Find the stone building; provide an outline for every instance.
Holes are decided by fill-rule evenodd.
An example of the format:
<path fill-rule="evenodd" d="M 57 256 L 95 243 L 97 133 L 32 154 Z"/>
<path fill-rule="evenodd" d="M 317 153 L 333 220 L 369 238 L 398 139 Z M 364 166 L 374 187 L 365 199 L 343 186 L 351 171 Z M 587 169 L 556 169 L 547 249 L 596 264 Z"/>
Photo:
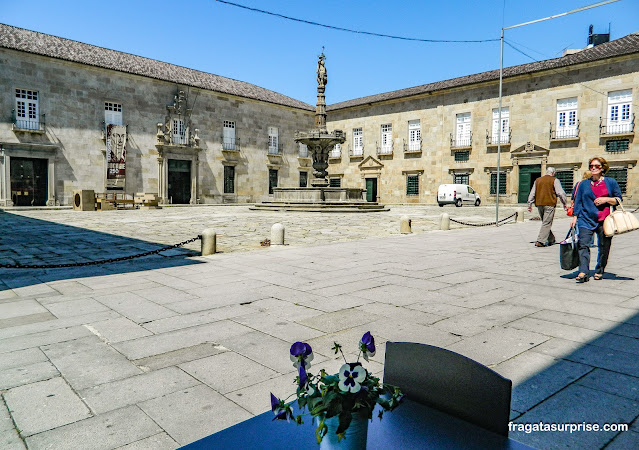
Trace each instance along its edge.
<path fill-rule="evenodd" d="M 331 154 L 329 170 L 331 184 L 367 188 L 368 199 L 389 203 L 435 203 L 438 185 L 442 183 L 468 183 L 479 192 L 485 202 L 494 201 L 496 195 L 498 135 L 501 126 L 500 171 L 500 200 L 509 203 L 525 203 L 533 182 L 549 166 L 554 166 L 565 189 L 569 191 L 587 168 L 589 158 L 598 155 L 606 157 L 612 169 L 609 174 L 618 180 L 624 194 L 632 203 L 637 203 L 639 195 L 639 173 L 635 167 L 639 158 L 639 145 L 634 142 L 635 107 L 639 100 L 639 32 L 616 40 L 568 54 L 560 58 L 511 67 L 504 70 L 501 125 L 499 121 L 499 70 L 491 71 L 328 105 L 328 128 L 344 130 L 346 143 Z"/>
<path fill-rule="evenodd" d="M 0 111 L 3 118 L 0 122 L 0 206 L 67 205 L 74 190 L 158 193 L 164 203 L 191 203 L 255 202 L 268 198 L 270 189 L 282 183 L 306 183 L 309 178 L 310 160 L 293 140 L 295 131 L 312 127 L 315 109 L 310 105 L 254 85 L 153 60 L 5 25 L 0 25 Z"/>
<path fill-rule="evenodd" d="M 189 204 L 263 201 L 269 198 L 273 186 L 306 186 L 311 176 L 311 160 L 294 140 L 294 132 L 314 128 L 314 107 L 258 86 L 170 64 L 6 25 L 0 25 L 0 81 L 4 87 L 0 100 L 0 206 L 67 205 L 74 190 L 157 193 L 163 203 Z M 590 156 L 603 155 L 611 162 L 611 175 L 618 179 L 626 197 L 636 204 L 639 191 L 639 175 L 636 169 L 639 147 L 634 141 L 634 112 L 639 96 L 639 34 L 634 34 L 555 59 L 504 69 L 502 118 L 498 118 L 498 70 L 328 105 L 328 130 L 344 130 L 347 143 L 333 150 L 328 171 L 331 185 L 366 189 L 368 201 L 435 204 L 438 184 L 455 182 L 472 185 L 487 203 L 494 199 L 497 187 L 504 203 L 524 202 L 534 180 L 550 164 L 558 169 L 558 177 L 568 190 L 580 178 Z M 501 128 L 500 186 L 496 182 L 498 132 Z"/>

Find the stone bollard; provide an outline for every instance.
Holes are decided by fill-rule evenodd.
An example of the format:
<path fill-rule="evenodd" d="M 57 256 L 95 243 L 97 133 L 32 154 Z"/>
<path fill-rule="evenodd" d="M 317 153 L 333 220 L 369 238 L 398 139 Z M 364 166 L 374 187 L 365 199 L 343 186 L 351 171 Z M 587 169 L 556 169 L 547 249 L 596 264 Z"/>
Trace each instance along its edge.
<path fill-rule="evenodd" d="M 440 217 L 440 229 L 443 230 L 450 230 L 450 218 L 448 213 L 442 213 Z"/>
<path fill-rule="evenodd" d="M 284 245 L 284 240 L 285 230 L 283 225 L 279 223 L 277 223 L 272 226 L 271 231 L 271 245 Z"/>
<path fill-rule="evenodd" d="M 202 232 L 201 245 L 201 256 L 207 256 L 216 253 L 216 232 L 212 229 L 206 229 Z"/>
<path fill-rule="evenodd" d="M 524 208 L 517 208 L 516 213 L 517 211 L 517 222 L 524 222 Z"/>
<path fill-rule="evenodd" d="M 407 215 L 404 215 L 400 217 L 400 232 L 401 234 L 405 234 L 412 233 L 412 231 L 411 227 L 412 223 L 410 219 L 409 219 Z"/>

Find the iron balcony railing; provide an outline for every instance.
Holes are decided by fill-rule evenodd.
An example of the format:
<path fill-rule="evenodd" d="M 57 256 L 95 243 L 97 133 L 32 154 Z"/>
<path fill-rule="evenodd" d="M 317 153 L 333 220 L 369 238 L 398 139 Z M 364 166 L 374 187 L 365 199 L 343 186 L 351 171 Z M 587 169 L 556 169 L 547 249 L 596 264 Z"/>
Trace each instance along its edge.
<path fill-rule="evenodd" d="M 273 145 L 269 144 L 268 147 L 268 154 L 271 155 L 280 155 L 280 157 L 283 153 L 283 148 L 282 144 Z"/>
<path fill-rule="evenodd" d="M 502 132 L 501 137 L 497 134 L 493 135 L 490 135 L 489 130 L 486 130 L 486 144 L 489 146 L 496 146 L 500 144 L 510 144 L 511 142 L 512 129 L 509 128 L 507 133 Z"/>
<path fill-rule="evenodd" d="M 450 137 L 450 146 L 452 149 L 459 148 L 468 148 L 472 147 L 472 131 L 466 136 L 460 136 L 455 138 L 451 132 Z"/>
<path fill-rule="evenodd" d="M 234 151 L 239 152 L 241 148 L 240 138 L 236 138 L 222 137 L 221 141 L 222 149 L 222 150 L 227 151 Z"/>
<path fill-rule="evenodd" d="M 550 140 L 561 140 L 578 139 L 580 131 L 580 121 L 576 120 L 576 125 L 560 127 L 555 127 L 555 124 L 552 123 L 554 122 L 550 122 L 549 134 Z"/>
<path fill-rule="evenodd" d="M 364 152 L 364 145 L 356 147 L 351 147 L 349 144 L 349 156 L 354 157 L 356 157 L 363 156 Z"/>
<path fill-rule="evenodd" d="M 389 155 L 393 153 L 393 145 L 392 143 L 384 145 L 379 146 L 376 142 L 376 146 L 377 154 L 380 155 Z"/>
<path fill-rule="evenodd" d="M 403 150 L 404 148 L 404 153 L 421 152 L 422 150 L 422 140 L 420 139 L 416 141 L 409 141 L 407 144 L 405 140 L 404 139 Z"/>
<path fill-rule="evenodd" d="M 600 116 L 600 135 L 629 135 L 634 134 L 634 130 L 635 114 L 633 113 L 631 117 L 627 120 L 618 120 L 614 121 L 609 119 L 601 118 Z"/>
<path fill-rule="evenodd" d="M 13 128 L 17 130 L 45 131 L 45 124 L 46 114 L 36 114 L 29 117 L 18 117 L 14 108 L 12 111 L 12 118 Z"/>

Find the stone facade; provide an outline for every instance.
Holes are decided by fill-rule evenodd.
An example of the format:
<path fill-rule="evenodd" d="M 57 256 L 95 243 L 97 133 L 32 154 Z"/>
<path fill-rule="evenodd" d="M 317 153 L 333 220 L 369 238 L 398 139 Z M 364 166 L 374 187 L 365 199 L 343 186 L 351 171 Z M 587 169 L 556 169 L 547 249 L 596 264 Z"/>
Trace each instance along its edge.
<path fill-rule="evenodd" d="M 479 192 L 484 202 L 495 202 L 495 175 L 491 193 L 491 175 L 497 172 L 498 145 L 493 145 L 493 110 L 498 108 L 498 78 L 449 88 L 434 88 L 415 95 L 381 95 L 328 106 L 328 130 L 343 130 L 346 135 L 346 144 L 330 158 L 329 178 L 341 178 L 342 186 L 366 188 L 368 179 L 376 180 L 378 201 L 385 203 L 435 203 L 438 185 L 455 182 L 454 174 L 468 175 L 468 183 Z M 531 170 L 543 174 L 547 166 L 555 166 L 568 186 L 579 180 L 591 157 L 599 155 L 607 159 L 616 174 L 627 178 L 626 198 L 635 204 L 639 198 L 639 171 L 634 168 L 639 158 L 639 146 L 634 140 L 634 123 L 607 134 L 600 127 L 602 117 L 606 125 L 609 92 L 631 91 L 630 116 L 634 118 L 634 107 L 639 99 L 639 46 L 635 46 L 635 53 L 567 67 L 516 75 L 504 79 L 502 109 L 508 108 L 509 129 L 502 138 L 500 167 L 506 178 L 505 193 L 500 193 L 500 201 L 515 203 L 525 201 L 534 177 L 530 176 Z M 575 133 L 557 134 L 558 100 L 577 99 L 576 114 L 578 128 Z M 457 116 L 470 113 L 471 139 L 467 142 L 456 143 Z M 409 145 L 409 121 L 418 121 L 421 135 L 421 145 Z M 361 128 L 363 133 L 363 153 L 354 157 L 354 130 Z M 390 124 L 392 128 L 392 150 L 383 147 L 382 127 Z M 608 140 L 623 140 L 629 148 L 622 151 L 607 151 Z M 407 195 L 408 177 L 413 182 L 411 195 Z M 419 181 L 415 191 L 415 176 Z"/>
<path fill-rule="evenodd" d="M 37 204 L 68 205 L 74 190 L 84 189 L 102 192 L 114 186 L 129 194 L 138 192 L 157 193 L 162 203 L 200 203 L 259 202 L 271 198 L 270 186 L 295 187 L 312 178 L 311 158 L 301 154 L 294 133 L 314 128 L 314 109 L 310 105 L 254 85 L 169 64 L 0 24 L 0 103 L 5 119 L 0 122 L 0 206 Z M 499 152 L 501 199 L 506 203 L 524 202 L 533 180 L 552 164 L 567 189 L 580 179 L 590 157 L 601 154 L 608 159 L 629 200 L 636 203 L 639 193 L 639 147 L 634 140 L 634 110 L 639 98 L 639 35 L 635 34 L 556 59 L 504 69 L 503 110 L 508 112 L 500 152 L 495 144 L 494 112 L 498 106 L 498 70 L 328 105 L 327 131 L 343 130 L 347 141 L 328 158 L 330 187 L 366 189 L 366 200 L 387 203 L 435 203 L 437 188 L 441 183 L 466 182 L 477 190 L 485 204 L 495 200 Z M 109 108 L 121 108 L 121 125 L 126 125 L 126 174 L 124 178 L 113 160 L 107 165 L 107 146 L 113 143 Z M 609 127 L 613 94 L 622 93 L 617 116 L 626 118 L 622 129 Z M 37 122 L 24 125 L 16 117 L 28 115 L 28 102 L 37 103 Z M 354 147 L 354 129 L 361 130 L 362 152 Z M 18 182 L 28 169 L 35 189 Z M 222 142 L 225 135 L 231 123 L 233 130 L 231 146 Z M 559 120 L 573 123 L 572 128 L 560 127 Z M 108 167 L 121 178 L 107 178 Z"/>
<path fill-rule="evenodd" d="M 185 203 L 257 202 L 269 198 L 269 169 L 277 170 L 278 186 L 299 186 L 300 172 L 310 172 L 310 158 L 299 157 L 299 147 L 294 140 L 294 132 L 313 127 L 313 107 L 296 101 L 299 107 L 223 93 L 158 79 L 0 47 L 0 83 L 4 88 L 0 97 L 0 110 L 5 118 L 0 123 L 0 205 L 9 206 L 33 193 L 11 186 L 11 162 L 36 161 L 41 167 L 39 177 L 47 177 L 46 205 L 69 205 L 73 190 L 84 189 L 105 192 L 107 185 L 105 102 L 122 106 L 122 124 L 127 126 L 125 193 L 148 192 L 159 193 L 162 203 L 171 202 L 169 160 L 186 161 L 180 167 L 191 176 Z M 182 117 L 191 128 L 182 144 L 170 141 L 159 135 L 169 131 L 163 124 L 172 114 L 169 109 L 182 91 L 185 105 Z M 24 126 L 15 120 L 16 90 L 36 91 L 40 124 Z M 234 122 L 236 142 L 223 151 L 222 140 L 224 121 Z M 225 166 L 234 167 L 233 193 L 224 193 Z M 269 155 L 269 128 L 277 128 L 278 144 Z"/>

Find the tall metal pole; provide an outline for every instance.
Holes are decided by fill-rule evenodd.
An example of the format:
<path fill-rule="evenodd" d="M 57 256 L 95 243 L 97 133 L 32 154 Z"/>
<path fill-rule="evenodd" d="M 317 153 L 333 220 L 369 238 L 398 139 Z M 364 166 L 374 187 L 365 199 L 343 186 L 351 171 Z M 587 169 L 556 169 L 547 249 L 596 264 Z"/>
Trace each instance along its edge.
<path fill-rule="evenodd" d="M 511 26 L 505 27 L 501 29 L 500 44 L 500 63 L 499 86 L 499 92 L 498 133 L 497 156 L 496 194 L 496 226 L 499 226 L 499 193 L 500 171 L 501 136 L 502 122 L 502 100 L 503 78 L 503 56 L 504 30 L 511 29 L 548 20 L 560 17 L 605 5 L 619 1 L 620 0 L 608 0 L 605 1 L 579 8 L 563 13 Z"/>
<path fill-rule="evenodd" d="M 500 168 L 501 141 L 502 119 L 502 100 L 503 78 L 503 54 L 504 32 L 504 28 L 501 29 L 500 46 L 500 61 L 499 84 L 499 93 L 498 116 L 498 131 L 497 136 L 498 140 L 497 151 L 497 164 L 496 187 L 496 226 L 499 226 L 499 202 Z"/>

